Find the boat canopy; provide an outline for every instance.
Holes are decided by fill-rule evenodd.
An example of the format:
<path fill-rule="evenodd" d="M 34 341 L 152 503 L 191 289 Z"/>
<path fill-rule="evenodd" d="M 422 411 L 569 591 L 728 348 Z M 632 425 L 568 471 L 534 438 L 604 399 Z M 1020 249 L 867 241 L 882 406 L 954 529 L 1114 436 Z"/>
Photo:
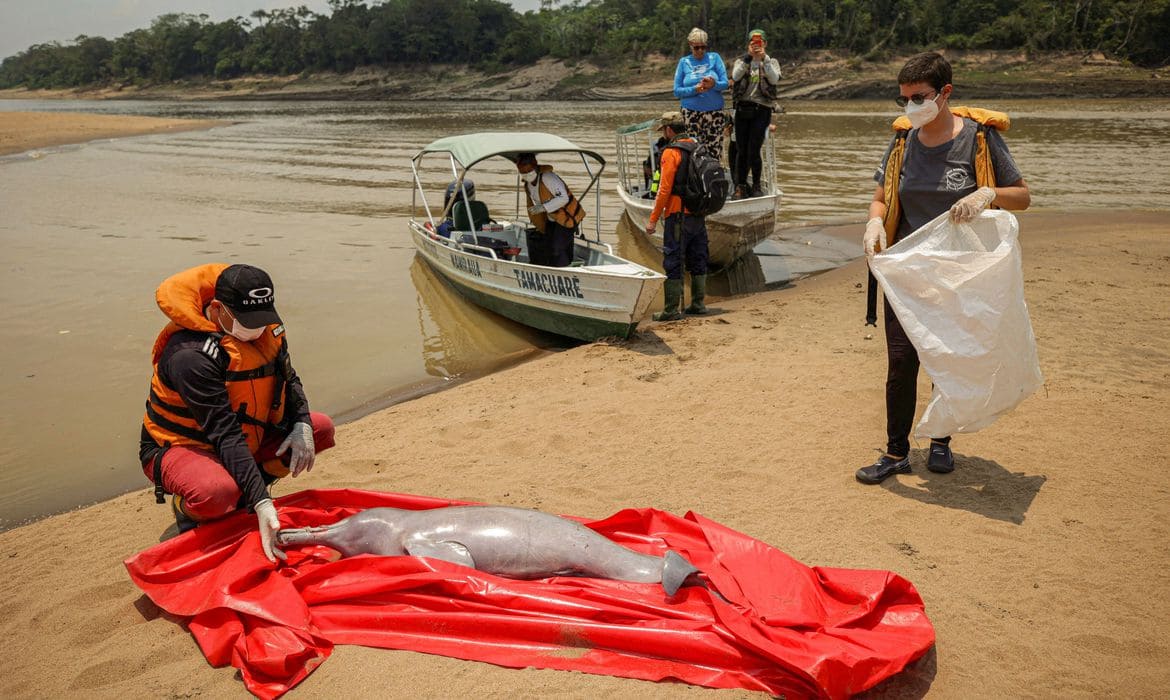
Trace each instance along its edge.
<path fill-rule="evenodd" d="M 449 153 L 465 170 L 477 163 L 490 157 L 502 156 L 515 162 L 519 153 L 530 153 L 543 154 L 561 152 L 577 153 L 590 157 L 603 165 L 606 161 L 599 153 L 581 148 L 564 138 L 556 135 L 539 132 L 481 132 L 441 138 L 424 147 L 414 159 L 417 160 L 427 153 Z"/>

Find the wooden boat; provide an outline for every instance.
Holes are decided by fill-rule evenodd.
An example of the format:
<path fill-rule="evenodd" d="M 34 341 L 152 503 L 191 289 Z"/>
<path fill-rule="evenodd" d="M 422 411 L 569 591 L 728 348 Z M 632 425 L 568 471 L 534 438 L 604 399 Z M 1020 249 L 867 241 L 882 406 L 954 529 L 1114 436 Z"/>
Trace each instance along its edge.
<path fill-rule="evenodd" d="M 720 211 L 707 217 L 710 264 L 715 271 L 727 268 L 773 232 L 782 194 L 777 182 L 774 142 L 769 131 L 762 148 L 761 196 L 727 201 Z M 633 227 L 645 237 L 645 231 L 654 202 L 644 170 L 644 162 L 655 162 L 651 154 L 660 135 L 655 129 L 655 120 L 619 127 L 617 131 L 618 177 L 617 190 Z M 651 241 L 656 247 L 661 248 L 664 227 L 659 225 Z"/>
<path fill-rule="evenodd" d="M 411 161 L 415 185 L 410 231 L 420 255 L 459 292 L 474 303 L 522 324 L 579 340 L 591 341 L 604 337 L 628 337 L 660 295 L 664 275 L 614 254 L 611 245 L 600 241 L 600 193 L 597 184 L 605 164 L 604 158 L 559 136 L 536 132 L 485 132 L 446 137 L 425 146 Z M 535 153 L 543 164 L 556 159 L 558 172 L 590 213 L 583 226 L 592 218 L 594 233 L 592 240 L 581 235 L 574 239 L 573 263 L 568 267 L 549 267 L 529 263 L 527 236 L 535 231 L 528 221 L 522 184 L 514 165 L 519 153 Z M 479 164 L 494 179 L 491 193 L 514 192 L 514 206 L 506 206 L 501 196 L 488 208 L 486 201 L 470 199 L 463 185 L 469 170 Z M 587 185 L 578 189 L 563 168 L 566 162 L 580 167 Z M 453 198 L 436 208 L 453 176 Z M 437 166 L 442 179 L 435 179 L 432 169 L 423 166 Z M 511 218 L 499 218 L 498 213 L 511 208 Z M 593 207 L 587 206 L 589 192 L 593 194 Z"/>

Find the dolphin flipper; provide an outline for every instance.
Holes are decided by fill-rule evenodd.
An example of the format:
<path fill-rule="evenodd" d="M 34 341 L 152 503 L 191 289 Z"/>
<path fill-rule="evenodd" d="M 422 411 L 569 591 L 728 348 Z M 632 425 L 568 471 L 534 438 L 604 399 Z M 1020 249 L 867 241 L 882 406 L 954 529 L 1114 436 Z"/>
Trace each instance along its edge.
<path fill-rule="evenodd" d="M 678 553 L 668 550 L 664 558 L 661 580 L 662 585 L 667 595 L 673 596 L 691 575 L 700 572 L 697 568 Z"/>
<path fill-rule="evenodd" d="M 428 557 L 466 566 L 470 568 L 476 568 L 474 559 L 467 548 L 458 542 L 450 541 L 431 542 L 427 541 L 411 541 L 406 546 L 406 552 L 412 556 Z"/>

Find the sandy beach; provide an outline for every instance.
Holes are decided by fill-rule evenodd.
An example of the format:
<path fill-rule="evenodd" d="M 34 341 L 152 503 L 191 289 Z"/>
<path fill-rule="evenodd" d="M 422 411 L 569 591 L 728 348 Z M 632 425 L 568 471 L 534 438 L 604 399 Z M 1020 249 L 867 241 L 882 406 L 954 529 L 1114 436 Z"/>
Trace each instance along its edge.
<path fill-rule="evenodd" d="M 926 472 L 922 443 L 913 452 L 914 473 L 864 487 L 852 475 L 883 449 L 885 352 L 881 331 L 863 326 L 865 264 L 861 261 L 777 291 L 712 302 L 717 314 L 670 324 L 648 324 L 630 342 L 583 345 L 375 413 L 338 428 L 337 447 L 320 455 L 313 472 L 273 487 L 277 496 L 308 488 L 355 487 L 529 507 L 548 512 L 601 517 L 630 506 L 696 512 L 775 546 L 808 565 L 892 570 L 916 584 L 937 631 L 937 649 L 871 693 L 872 697 L 1160 697 L 1170 688 L 1170 605 L 1163 573 L 1170 565 L 1170 492 L 1161 476 L 1170 465 L 1163 443 L 1170 424 L 1170 211 L 1021 213 L 1026 292 L 1046 386 L 986 431 L 955 437 L 956 471 L 948 476 Z M 10 569 L 0 586 L 0 626 L 9 670 L 0 681 L 2 697 L 247 697 L 234 668 L 211 669 L 185 628 L 146 599 L 127 577 L 122 560 L 174 533 L 170 508 L 156 505 L 144 479 L 142 490 L 0 534 L 0 554 Z M 760 695 L 547 670 L 517 670 L 417 653 L 343 646 L 288 697 L 490 697 L 746 698 Z M 89 115 L 58 115 L 101 120 L 124 136 L 143 129 Z M 0 113 L 0 146 L 12 143 L 8 115 Z M 302 327 L 301 342 L 333 342 Z M 920 376 L 919 407 L 924 406 L 931 384 Z M 87 139 L 77 124 L 60 143 Z M 45 145 L 25 139 L 17 151 Z"/>

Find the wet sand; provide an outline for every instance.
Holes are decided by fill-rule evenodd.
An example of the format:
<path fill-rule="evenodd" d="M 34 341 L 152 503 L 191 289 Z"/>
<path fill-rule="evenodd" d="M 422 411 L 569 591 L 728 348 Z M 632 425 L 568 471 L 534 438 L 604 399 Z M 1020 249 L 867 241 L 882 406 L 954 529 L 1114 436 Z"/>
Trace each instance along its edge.
<path fill-rule="evenodd" d="M 0 112 L 0 156 L 43 148 L 80 143 L 93 140 L 148 134 L 177 132 L 212 128 L 230 123 L 216 120 L 199 120 L 130 116 L 74 113 L 20 112 Z"/>
<path fill-rule="evenodd" d="M 889 569 L 916 583 L 938 632 L 937 649 L 882 687 L 880 697 L 1154 697 L 1170 686 L 1170 608 L 1163 573 L 1170 565 L 1170 517 L 1164 441 L 1170 430 L 1170 212 L 1028 212 L 1021 216 L 1026 291 L 1047 386 L 991 428 L 954 439 L 957 469 L 950 476 L 927 473 L 921 443 L 913 453 L 914 472 L 876 487 L 857 484 L 852 471 L 877 457 L 884 441 L 882 332 L 864 326 L 864 266 L 860 261 L 781 290 L 717 301 L 715 315 L 645 328 L 631 342 L 580 346 L 381 411 L 338 428 L 338 447 L 321 455 L 313 473 L 277 484 L 276 496 L 312 487 L 354 487 L 499 503 L 599 518 L 626 507 L 654 507 L 682 514 L 690 509 L 771 544 L 810 565 Z M 120 561 L 169 534 L 171 515 L 146 489 L 0 534 L 7 574 L 0 586 L 0 628 L 7 650 L 2 697 L 242 697 L 246 693 L 234 669 L 211 669 L 182 625 L 161 612 L 130 583 Z M 513 670 L 436 656 L 343 646 L 289 697 L 759 697 L 745 691 L 716 691 L 559 671 Z M 921 376 L 919 406 L 924 406 L 930 382 Z"/>

